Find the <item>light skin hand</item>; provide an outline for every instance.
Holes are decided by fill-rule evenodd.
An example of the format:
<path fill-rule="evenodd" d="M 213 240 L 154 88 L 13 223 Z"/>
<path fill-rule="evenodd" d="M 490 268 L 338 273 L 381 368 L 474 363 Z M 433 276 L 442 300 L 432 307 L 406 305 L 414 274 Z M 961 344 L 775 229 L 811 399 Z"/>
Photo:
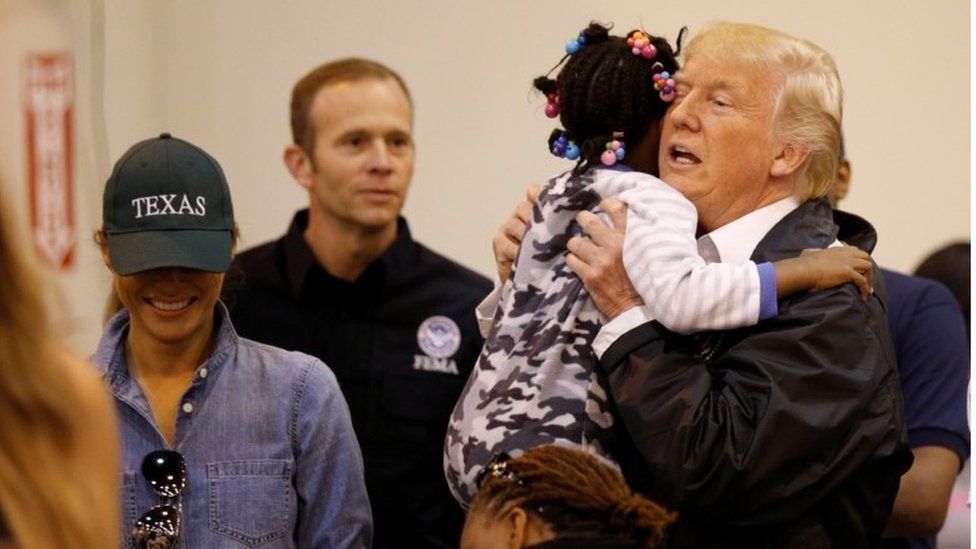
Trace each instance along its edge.
<path fill-rule="evenodd" d="M 523 239 L 532 210 L 538 196 L 540 189 L 538 185 L 532 185 L 526 188 L 526 198 L 517 205 L 513 213 L 497 230 L 492 241 L 492 247 L 495 258 L 499 281 L 503 283 L 510 277 L 513 264 L 517 256 L 520 244 Z"/>
<path fill-rule="evenodd" d="M 611 226 L 606 224 L 592 212 L 584 211 L 577 214 L 576 219 L 585 233 L 589 236 L 589 240 L 579 237 L 574 237 L 568 241 L 567 265 L 580 277 L 598 309 L 610 320 L 632 307 L 643 305 L 643 300 L 632 285 L 623 264 L 622 251 L 626 224 L 627 208 L 624 203 L 616 199 L 609 198 L 601 201 L 600 208 L 610 217 Z"/>

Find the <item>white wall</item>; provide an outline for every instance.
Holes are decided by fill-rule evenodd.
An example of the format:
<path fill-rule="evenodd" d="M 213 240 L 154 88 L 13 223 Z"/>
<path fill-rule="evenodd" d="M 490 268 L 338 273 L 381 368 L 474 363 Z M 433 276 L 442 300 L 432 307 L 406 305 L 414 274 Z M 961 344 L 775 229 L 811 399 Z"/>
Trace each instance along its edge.
<path fill-rule="evenodd" d="M 28 54 L 63 52 L 71 54 L 74 60 L 74 127 L 75 143 L 73 179 L 76 221 L 74 266 L 66 271 L 48 272 L 44 282 L 52 290 L 48 292 L 57 327 L 66 337 L 67 343 L 84 353 L 90 352 L 96 342 L 109 279 L 99 252 L 92 242 L 93 228 L 100 223 L 102 169 L 98 160 L 105 157 L 104 148 L 96 145 L 95 131 L 104 125 L 100 119 L 93 124 L 93 84 L 90 6 L 85 2 L 66 0 L 0 0 L 0 121 L 0 198 L 17 219 L 25 237 L 28 214 L 26 118 L 24 110 L 24 60 Z"/>
<path fill-rule="evenodd" d="M 155 85 L 164 92 L 155 111 L 157 124 L 209 147 L 224 164 L 232 181 L 246 244 L 261 242 L 283 231 L 291 212 L 306 200 L 281 166 L 280 151 L 288 139 L 287 104 L 291 85 L 304 72 L 324 60 L 346 55 L 372 56 L 400 70 L 411 86 L 417 107 L 418 169 L 406 212 L 419 238 L 483 272 L 491 272 L 488 238 L 528 183 L 541 181 L 562 163 L 548 156 L 543 143 L 553 123 L 541 115 L 542 100 L 529 92 L 531 78 L 547 70 L 560 56 L 563 43 L 591 18 L 614 22 L 622 32 L 638 26 L 673 37 L 683 23 L 695 30 L 707 21 L 726 18 L 764 24 L 810 38 L 835 53 L 847 93 L 846 127 L 849 155 L 854 165 L 853 190 L 845 206 L 873 220 L 881 235 L 876 259 L 896 269 L 911 269 L 928 250 L 946 240 L 969 236 L 969 152 L 968 3 L 961 1 L 931 3 L 923 9 L 910 2 L 818 2 L 820 13 L 805 12 L 792 2 L 691 3 L 687 2 L 397 2 L 368 0 L 349 4 L 337 2 L 284 2 L 272 11 L 266 2 L 154 2 L 156 23 L 151 29 L 160 61 Z M 123 64 L 125 52 L 109 51 L 110 59 Z"/>
<path fill-rule="evenodd" d="M 812 3 L 747 0 L 737 2 L 671 1 L 499 0 L 492 2 L 361 0 L 356 2 L 229 0 L 107 0 L 104 9 L 106 123 L 109 155 L 113 161 L 133 142 L 166 130 L 203 146 L 222 163 L 230 181 L 246 247 L 272 238 L 284 231 L 292 213 L 307 200 L 282 166 L 281 150 L 289 139 L 287 109 L 291 84 L 314 65 L 344 55 L 373 57 L 401 71 L 416 101 L 417 171 L 405 211 L 417 239 L 486 274 L 492 271 L 490 236 L 530 183 L 540 182 L 565 163 L 548 155 L 544 142 L 554 123 L 542 115 L 543 100 L 530 92 L 530 81 L 558 61 L 564 43 L 591 19 L 615 23 L 621 33 L 640 26 L 673 39 L 683 24 L 693 32 L 709 21 L 727 19 L 763 24 L 811 39 L 835 54 L 847 94 L 845 123 L 849 156 L 853 162 L 853 189 L 845 207 L 872 220 L 881 235 L 875 259 L 894 269 L 911 270 L 931 248 L 970 235 L 969 112 L 969 4 L 963 0 L 933 2 L 822 0 Z M 99 2 L 37 2 L 63 14 L 69 26 L 87 25 Z M 108 168 L 87 176 L 87 192 L 98 194 Z M 99 199 L 87 200 L 89 223 L 98 218 Z M 80 340 L 94 342 L 96 327 Z"/>

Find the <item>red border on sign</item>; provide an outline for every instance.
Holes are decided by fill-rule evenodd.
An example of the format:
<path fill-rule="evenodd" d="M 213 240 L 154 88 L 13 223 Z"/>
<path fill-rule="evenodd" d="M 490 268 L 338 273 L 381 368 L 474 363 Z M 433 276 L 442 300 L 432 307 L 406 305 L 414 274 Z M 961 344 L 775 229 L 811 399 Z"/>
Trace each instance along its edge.
<path fill-rule="evenodd" d="M 73 62 L 70 53 L 29 53 L 25 60 L 24 103 L 26 127 L 25 132 L 27 159 L 27 179 L 31 232 L 36 250 L 41 259 L 56 269 L 66 270 L 73 265 L 77 243 L 74 201 L 74 134 L 73 115 L 74 93 Z"/>

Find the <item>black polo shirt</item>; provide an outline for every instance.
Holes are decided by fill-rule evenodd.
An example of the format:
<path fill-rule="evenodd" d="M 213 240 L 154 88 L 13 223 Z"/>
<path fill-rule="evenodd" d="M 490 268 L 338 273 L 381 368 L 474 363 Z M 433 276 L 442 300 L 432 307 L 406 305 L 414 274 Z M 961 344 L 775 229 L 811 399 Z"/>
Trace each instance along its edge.
<path fill-rule="evenodd" d="M 297 213 L 285 237 L 238 254 L 229 276 L 227 298 L 235 328 L 242 336 L 291 350 L 298 350 L 321 358 L 334 372 L 347 401 L 364 458 L 366 483 L 373 510 L 375 547 L 456 547 L 464 517 L 448 490 L 443 472 L 442 449 L 448 418 L 483 345 L 473 310 L 493 286 L 489 280 L 435 253 L 412 240 L 405 219 L 399 218 L 397 238 L 390 248 L 353 283 L 330 276 L 315 259 L 303 236 L 309 219 L 307 210 Z"/>

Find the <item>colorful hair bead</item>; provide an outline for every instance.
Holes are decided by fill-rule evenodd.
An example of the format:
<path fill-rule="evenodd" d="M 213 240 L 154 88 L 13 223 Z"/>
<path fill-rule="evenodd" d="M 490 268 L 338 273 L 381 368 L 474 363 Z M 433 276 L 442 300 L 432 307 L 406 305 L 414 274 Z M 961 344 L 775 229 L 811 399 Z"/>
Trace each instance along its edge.
<path fill-rule="evenodd" d="M 655 90 L 659 91 L 659 96 L 663 102 L 671 102 L 675 97 L 675 82 L 668 71 L 663 71 L 654 74 L 652 78 Z"/>
<path fill-rule="evenodd" d="M 565 45 L 565 50 L 568 55 L 573 55 L 579 51 L 581 47 L 585 46 L 587 41 L 583 29 L 578 34 L 578 36 L 573 38 Z"/>
<path fill-rule="evenodd" d="M 571 140 L 564 134 L 557 138 L 553 143 L 551 149 L 552 154 L 558 157 L 565 158 L 569 160 L 575 160 L 579 158 L 580 154 L 580 150 L 577 144 Z"/>
<path fill-rule="evenodd" d="M 555 118 L 559 116 L 559 111 L 558 94 L 554 92 L 546 95 L 547 100 L 544 111 L 546 116 L 549 118 Z"/>
<path fill-rule="evenodd" d="M 651 36 L 640 31 L 634 31 L 627 39 L 627 44 L 631 49 L 632 53 L 649 60 L 654 59 L 657 54 L 657 49 L 652 42 Z"/>
<path fill-rule="evenodd" d="M 565 154 L 568 143 L 568 139 L 565 135 L 561 135 L 552 143 L 551 150 L 552 154 L 558 157 L 565 157 Z"/>
<path fill-rule="evenodd" d="M 622 161 L 626 153 L 623 140 L 623 132 L 613 132 L 613 139 L 606 143 L 605 150 L 601 155 L 601 163 L 607 166 L 614 166 L 618 161 Z"/>
<path fill-rule="evenodd" d="M 579 158 L 580 154 L 580 150 L 578 146 L 571 139 L 567 145 L 565 153 L 565 158 L 569 160 L 575 160 Z"/>

